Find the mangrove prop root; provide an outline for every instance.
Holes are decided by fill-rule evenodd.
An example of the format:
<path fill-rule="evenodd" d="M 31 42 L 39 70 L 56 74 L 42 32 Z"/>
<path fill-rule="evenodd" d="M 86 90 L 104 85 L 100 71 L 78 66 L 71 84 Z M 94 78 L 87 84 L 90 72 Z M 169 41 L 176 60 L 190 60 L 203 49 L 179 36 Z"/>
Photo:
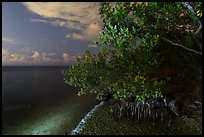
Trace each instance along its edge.
<path fill-rule="evenodd" d="M 177 111 L 176 108 L 177 108 L 176 103 L 174 100 L 167 102 L 165 98 L 156 98 L 154 99 L 153 99 L 145 101 L 137 101 L 133 102 L 123 101 L 119 101 L 110 106 L 110 113 L 112 117 L 117 119 L 118 120 L 122 120 L 120 119 L 126 118 L 130 120 L 140 122 L 147 121 L 151 121 L 154 123 L 158 121 L 162 121 L 162 123 L 165 119 L 169 119 L 174 113 L 177 117 L 178 115 Z"/>

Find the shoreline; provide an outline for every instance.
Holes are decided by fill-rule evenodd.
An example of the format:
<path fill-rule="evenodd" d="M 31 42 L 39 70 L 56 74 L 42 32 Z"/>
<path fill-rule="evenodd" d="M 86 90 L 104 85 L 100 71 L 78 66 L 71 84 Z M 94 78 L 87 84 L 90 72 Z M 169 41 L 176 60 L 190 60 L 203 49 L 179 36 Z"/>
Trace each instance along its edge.
<path fill-rule="evenodd" d="M 80 133 L 83 129 L 84 128 L 86 123 L 91 117 L 96 110 L 103 105 L 104 105 L 104 102 L 103 101 L 101 102 L 95 106 L 92 110 L 88 112 L 85 116 L 79 123 L 74 130 L 73 129 L 69 135 L 75 135 L 80 134 Z M 65 134 L 67 134 L 66 132 Z"/>
<path fill-rule="evenodd" d="M 52 103 L 36 104 L 38 103 L 34 104 L 31 108 L 26 109 L 22 108 L 22 109 L 5 112 L 3 113 L 2 124 L 2 135 L 62 135 L 66 132 L 71 132 L 73 128 L 77 125 L 87 112 L 95 106 L 97 102 L 95 101 L 95 97 L 91 96 L 93 95 L 89 95 L 80 99 L 78 96 L 72 96 L 72 98 L 67 98 L 65 97 L 60 100 L 52 100 Z M 87 103 L 82 103 L 82 102 L 86 102 Z"/>
<path fill-rule="evenodd" d="M 170 126 L 168 122 L 158 123 L 154 126 L 153 126 L 148 123 L 139 123 L 131 121 L 125 120 L 117 121 L 110 116 L 109 113 L 110 104 L 106 101 L 105 104 L 96 110 L 91 117 L 86 123 L 84 128 L 83 129 L 79 134 L 80 135 L 202 135 L 202 116 L 197 118 L 188 118 L 184 116 L 173 119 L 172 124 L 170 124 Z"/>

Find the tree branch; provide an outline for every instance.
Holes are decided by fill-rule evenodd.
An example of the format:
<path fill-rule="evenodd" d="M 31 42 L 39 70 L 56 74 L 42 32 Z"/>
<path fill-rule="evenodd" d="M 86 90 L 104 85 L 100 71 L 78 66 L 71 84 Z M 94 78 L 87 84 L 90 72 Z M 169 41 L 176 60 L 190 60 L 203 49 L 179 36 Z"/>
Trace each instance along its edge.
<path fill-rule="evenodd" d="M 192 49 L 186 47 L 182 45 L 177 43 L 173 43 L 173 42 L 163 37 L 161 38 L 172 44 L 183 48 L 189 51 L 193 52 L 197 54 L 202 55 L 202 52 L 199 52 Z"/>
<path fill-rule="evenodd" d="M 202 27 L 202 22 L 199 27 L 195 33 L 196 35 L 201 31 Z"/>
<path fill-rule="evenodd" d="M 182 4 L 186 6 L 192 13 L 194 17 L 198 22 L 200 25 L 196 32 L 194 33 L 197 34 L 199 34 L 197 33 L 201 30 L 202 26 L 202 23 L 198 17 L 197 17 L 195 12 L 192 6 L 187 2 L 182 2 Z"/>
<path fill-rule="evenodd" d="M 201 41 L 198 40 L 196 36 L 197 35 L 193 35 L 193 39 L 194 38 L 196 43 L 202 52 L 202 38 Z"/>

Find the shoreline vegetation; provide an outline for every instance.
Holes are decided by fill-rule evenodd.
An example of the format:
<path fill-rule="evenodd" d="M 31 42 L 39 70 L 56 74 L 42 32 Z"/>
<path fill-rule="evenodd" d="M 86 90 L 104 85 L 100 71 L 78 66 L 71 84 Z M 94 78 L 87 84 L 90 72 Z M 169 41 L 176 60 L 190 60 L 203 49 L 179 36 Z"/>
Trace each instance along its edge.
<path fill-rule="evenodd" d="M 110 107 L 110 103 L 105 101 L 104 105 L 100 106 L 86 122 L 84 127 L 82 131 L 77 134 L 80 135 L 202 135 L 202 116 L 191 118 L 184 116 L 174 118 L 171 122 L 167 121 L 162 123 L 156 123 L 153 125 L 147 122 L 139 123 L 138 122 L 125 119 L 118 121 L 116 119 L 112 118 L 109 112 Z"/>
<path fill-rule="evenodd" d="M 66 70 L 62 71 L 64 77 L 64 83 L 78 88 L 78 95 L 81 96 L 88 90 L 92 93 L 97 93 L 99 98 L 106 99 L 114 99 L 113 105 L 108 102 L 94 113 L 90 120 L 88 120 L 84 130 L 79 134 L 86 135 L 189 135 L 202 135 L 202 127 L 202 101 L 201 97 L 202 93 L 201 81 L 202 67 L 201 63 L 202 59 L 201 45 L 202 39 L 202 33 L 199 28 L 202 28 L 202 14 L 197 14 L 201 12 L 202 2 L 178 2 L 170 3 L 148 2 L 134 2 L 136 3 L 120 2 L 113 3 L 107 2 L 101 2 L 98 11 L 103 23 L 102 29 L 99 33 L 99 37 L 92 42 L 101 48 L 101 51 L 96 54 L 88 50 L 81 56 L 76 58 L 76 63 Z"/>

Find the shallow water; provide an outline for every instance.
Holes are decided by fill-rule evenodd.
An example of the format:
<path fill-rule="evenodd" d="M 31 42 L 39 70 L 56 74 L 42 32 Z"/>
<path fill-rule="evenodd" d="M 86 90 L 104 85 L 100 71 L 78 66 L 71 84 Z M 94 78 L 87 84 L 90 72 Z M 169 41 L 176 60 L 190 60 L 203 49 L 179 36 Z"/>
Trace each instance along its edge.
<path fill-rule="evenodd" d="M 85 115 L 88 112 L 96 105 L 95 95 L 87 94 L 82 97 L 76 96 L 77 89 L 76 89 L 65 84 L 64 85 L 63 76 L 60 71 L 65 67 L 2 67 L 2 134 L 25 135 L 35 135 L 42 134 L 48 135 L 50 134 L 61 135 L 74 129 L 76 126 Z"/>

